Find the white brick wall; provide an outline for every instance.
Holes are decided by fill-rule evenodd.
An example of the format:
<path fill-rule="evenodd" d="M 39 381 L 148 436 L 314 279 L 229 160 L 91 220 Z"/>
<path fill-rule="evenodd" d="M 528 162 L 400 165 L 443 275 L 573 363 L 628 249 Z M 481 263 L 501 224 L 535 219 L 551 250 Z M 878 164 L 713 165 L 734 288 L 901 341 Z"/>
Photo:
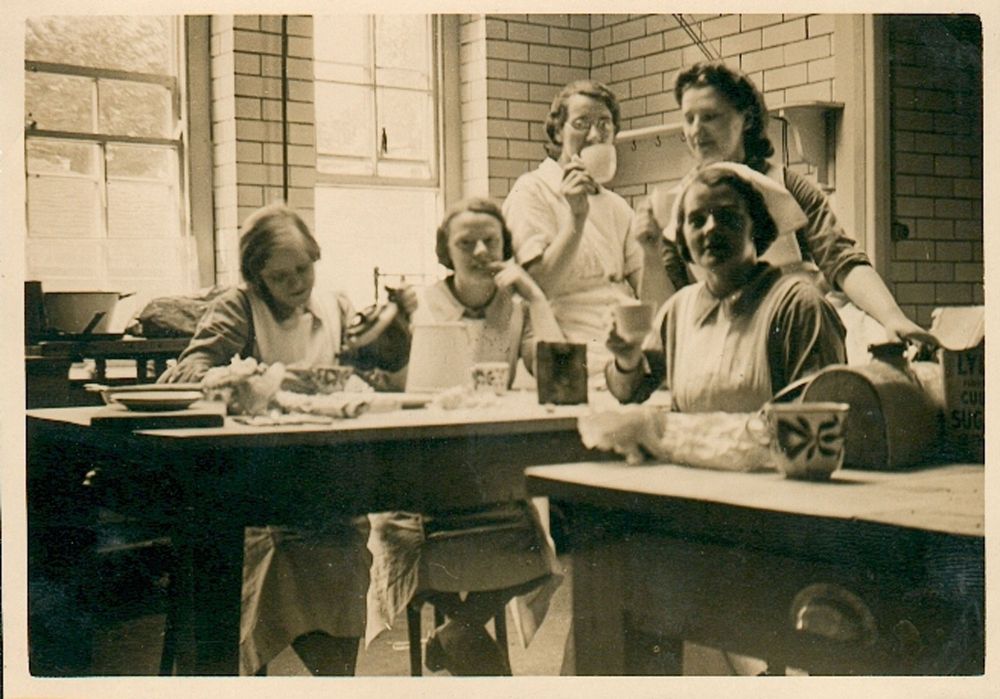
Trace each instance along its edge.
<path fill-rule="evenodd" d="M 968 59 L 954 40 L 941 26 L 919 18 L 897 17 L 888 20 L 893 64 L 892 74 L 894 221 L 907 226 L 909 238 L 892 243 L 889 282 L 904 310 L 919 323 L 928 324 L 933 307 L 944 305 L 984 303 L 982 251 L 983 232 L 981 68 Z M 942 55 L 954 57 L 958 64 L 945 68 L 936 58 Z"/>
<path fill-rule="evenodd" d="M 672 95 L 673 80 L 680 68 L 706 57 L 671 15 L 571 15 L 579 29 L 560 29 L 564 16 L 514 15 L 488 15 L 483 18 L 486 35 L 486 58 L 490 67 L 488 84 L 490 157 L 490 195 L 499 198 L 505 196 L 517 174 L 533 168 L 544 156 L 542 123 L 552 98 L 563 85 L 576 78 L 589 77 L 608 83 L 621 102 L 624 130 L 679 121 L 678 106 Z M 772 105 L 803 100 L 831 100 L 833 88 L 833 22 L 831 17 L 767 15 L 703 15 L 687 17 L 695 33 L 728 61 L 752 74 Z M 576 60 L 563 49 L 567 45 L 581 55 Z"/>

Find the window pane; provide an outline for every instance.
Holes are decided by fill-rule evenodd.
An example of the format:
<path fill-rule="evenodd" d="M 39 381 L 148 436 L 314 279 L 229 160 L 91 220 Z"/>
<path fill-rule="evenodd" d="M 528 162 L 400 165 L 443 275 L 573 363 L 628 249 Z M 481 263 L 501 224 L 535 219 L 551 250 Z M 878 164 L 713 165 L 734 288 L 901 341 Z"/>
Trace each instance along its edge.
<path fill-rule="evenodd" d="M 319 153 L 371 158 L 374 151 L 373 116 L 372 93 L 370 89 L 358 86 L 330 84 L 317 84 L 315 88 L 317 141 L 317 149 Z"/>
<path fill-rule="evenodd" d="M 28 211 L 28 234 L 32 237 L 95 237 L 101 234 L 99 185 L 96 181 L 82 178 L 41 175 L 29 176 L 27 183 Z"/>
<path fill-rule="evenodd" d="M 162 86 L 143 83 L 134 83 L 121 81 L 99 80 L 99 130 L 103 133 L 119 135 L 167 138 L 171 136 L 172 110 L 170 92 Z"/>
<path fill-rule="evenodd" d="M 30 18 L 26 20 L 25 57 L 29 60 L 67 64 L 90 67 L 169 75 L 176 75 L 173 47 L 178 43 L 175 34 L 175 19 L 163 16 L 53 16 Z"/>
<path fill-rule="evenodd" d="M 423 15 L 378 15 L 376 19 L 376 66 L 381 67 L 427 70 L 429 62 L 429 19 Z"/>
<path fill-rule="evenodd" d="M 388 161 L 418 161 L 407 165 L 410 167 L 417 166 L 420 175 L 413 173 L 408 176 L 428 177 L 430 173 L 430 166 L 434 146 L 433 135 L 433 116 L 431 96 L 426 93 L 392 89 L 378 89 L 379 116 L 382 128 L 385 128 L 387 149 L 380 153 L 379 175 L 385 175 L 383 167 Z"/>
<path fill-rule="evenodd" d="M 26 147 L 26 165 L 28 174 L 74 174 L 95 176 L 99 154 L 98 145 L 46 139 L 29 138 Z"/>
<path fill-rule="evenodd" d="M 314 20 L 314 50 L 316 77 L 320 79 L 358 83 L 372 83 L 371 65 L 370 15 L 315 15 Z"/>
<path fill-rule="evenodd" d="M 25 102 L 26 122 L 33 123 L 37 129 L 83 132 L 94 132 L 94 80 L 87 78 L 47 74 L 28 71 L 25 75 Z"/>
<path fill-rule="evenodd" d="M 358 308 L 374 302 L 373 270 L 375 266 L 388 273 L 437 274 L 439 270 L 434 251 L 436 230 L 440 215 L 438 189 L 373 187 L 321 187 L 316 187 L 316 237 L 323 254 L 317 265 L 316 278 L 333 287 L 343 289 Z M 407 221 L 405 230 L 400 229 L 399 221 Z"/>
<path fill-rule="evenodd" d="M 96 290 L 103 288 L 104 267 L 103 260 L 103 241 L 98 240 L 64 239 L 28 240 L 27 251 L 27 279 L 43 279 L 45 291 Z"/>
<path fill-rule="evenodd" d="M 163 293 L 174 294 L 189 286 L 183 272 L 189 267 L 188 258 L 187 239 L 177 238 L 171 241 L 160 240 L 120 239 L 107 241 L 107 265 L 109 282 L 116 290 L 131 291 L 140 288 L 147 293 Z"/>
<path fill-rule="evenodd" d="M 172 165 L 174 158 L 174 150 L 166 147 L 135 145 L 113 145 L 109 144 L 107 148 L 107 173 L 109 178 L 134 178 L 151 179 L 159 181 L 170 181 L 175 177 Z"/>
<path fill-rule="evenodd" d="M 176 197 L 172 187 L 167 184 L 160 183 L 108 180 L 108 236 L 114 238 L 124 237 L 167 238 L 179 235 L 177 220 Z"/>

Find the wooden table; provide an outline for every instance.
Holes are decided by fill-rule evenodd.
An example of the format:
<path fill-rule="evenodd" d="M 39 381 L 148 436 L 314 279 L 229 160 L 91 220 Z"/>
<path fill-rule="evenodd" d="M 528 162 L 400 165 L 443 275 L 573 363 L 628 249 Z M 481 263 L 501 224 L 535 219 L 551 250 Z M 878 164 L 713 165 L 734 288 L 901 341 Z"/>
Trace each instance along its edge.
<path fill-rule="evenodd" d="M 108 382 L 107 369 L 108 360 L 124 359 L 134 361 L 135 375 L 133 382 L 141 383 L 153 380 L 166 369 L 167 361 L 176 358 L 187 346 L 190 338 L 154 338 L 122 337 L 111 339 L 99 337 L 90 338 L 81 337 L 43 340 L 25 347 L 26 377 L 27 390 L 26 403 L 29 408 L 52 407 L 79 404 L 80 397 L 74 394 L 69 375 L 71 364 L 85 360 L 94 360 L 96 372 L 92 380 L 101 383 Z"/>
<path fill-rule="evenodd" d="M 684 640 L 767 660 L 772 673 L 791 666 L 817 674 L 980 674 L 984 664 L 984 469 L 982 465 L 944 465 L 906 472 L 839 471 L 829 483 L 790 481 L 775 473 L 727 473 L 667 465 L 630 466 L 617 461 L 529 467 L 527 477 L 530 494 L 547 496 L 567 514 L 573 551 L 574 637 L 577 675 L 681 673 Z"/>
<path fill-rule="evenodd" d="M 531 394 L 508 394 L 493 407 L 450 411 L 425 409 L 366 415 L 327 426 L 248 427 L 229 420 L 220 428 L 178 429 L 123 433 L 90 427 L 90 419 L 101 407 L 28 410 L 28 503 L 30 541 L 45 541 L 44 531 L 64 521 L 80 494 L 83 475 L 97 464 L 105 490 L 116 494 L 111 505 L 143 519 L 162 522 L 169 531 L 182 564 L 182 614 L 177 661 L 180 674 L 233 674 L 237 673 L 243 526 L 252 524 L 308 522 L 317 518 L 405 508 L 430 511 L 526 497 L 523 470 L 528 465 L 599 457 L 582 446 L 576 431 L 576 419 L 587 406 L 541 407 Z M 34 565 L 51 564 L 52 553 L 36 546 Z"/>

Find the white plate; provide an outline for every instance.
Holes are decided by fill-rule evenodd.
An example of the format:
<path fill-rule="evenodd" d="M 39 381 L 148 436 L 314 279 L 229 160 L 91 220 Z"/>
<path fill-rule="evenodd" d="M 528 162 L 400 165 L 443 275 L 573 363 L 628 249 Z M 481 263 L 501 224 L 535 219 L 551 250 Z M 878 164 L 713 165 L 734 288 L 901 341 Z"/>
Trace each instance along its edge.
<path fill-rule="evenodd" d="M 113 402 L 119 403 L 131 410 L 142 411 L 157 411 L 178 410 L 186 408 L 204 397 L 200 391 L 170 391 L 159 391 L 114 393 L 111 397 Z"/>

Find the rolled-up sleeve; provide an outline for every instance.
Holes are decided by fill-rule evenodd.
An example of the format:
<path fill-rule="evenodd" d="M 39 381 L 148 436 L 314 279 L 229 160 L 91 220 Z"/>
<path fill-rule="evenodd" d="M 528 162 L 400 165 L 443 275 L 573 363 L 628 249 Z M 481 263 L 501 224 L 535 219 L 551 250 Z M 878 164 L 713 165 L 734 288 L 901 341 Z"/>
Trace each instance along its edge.
<path fill-rule="evenodd" d="M 846 331 L 836 311 L 822 296 L 812 283 L 802 278 L 789 285 L 779 302 L 769 331 L 768 344 L 768 359 L 772 380 L 772 390 L 776 393 L 788 385 L 831 364 L 843 364 L 846 360 L 845 338 Z"/>
<path fill-rule="evenodd" d="M 558 229 L 557 209 L 551 195 L 547 196 L 545 186 L 534 173 L 527 173 L 517 180 L 502 205 L 502 212 L 512 236 L 512 240 L 516 261 L 525 267 L 540 257 L 555 235 Z"/>
<path fill-rule="evenodd" d="M 840 289 L 839 280 L 853 267 L 859 265 L 870 265 L 870 259 L 844 231 L 824 194 L 803 176 L 785 169 L 785 186 L 800 205 L 808 219 L 808 223 L 796 233 L 803 257 L 814 261 L 832 288 Z"/>

